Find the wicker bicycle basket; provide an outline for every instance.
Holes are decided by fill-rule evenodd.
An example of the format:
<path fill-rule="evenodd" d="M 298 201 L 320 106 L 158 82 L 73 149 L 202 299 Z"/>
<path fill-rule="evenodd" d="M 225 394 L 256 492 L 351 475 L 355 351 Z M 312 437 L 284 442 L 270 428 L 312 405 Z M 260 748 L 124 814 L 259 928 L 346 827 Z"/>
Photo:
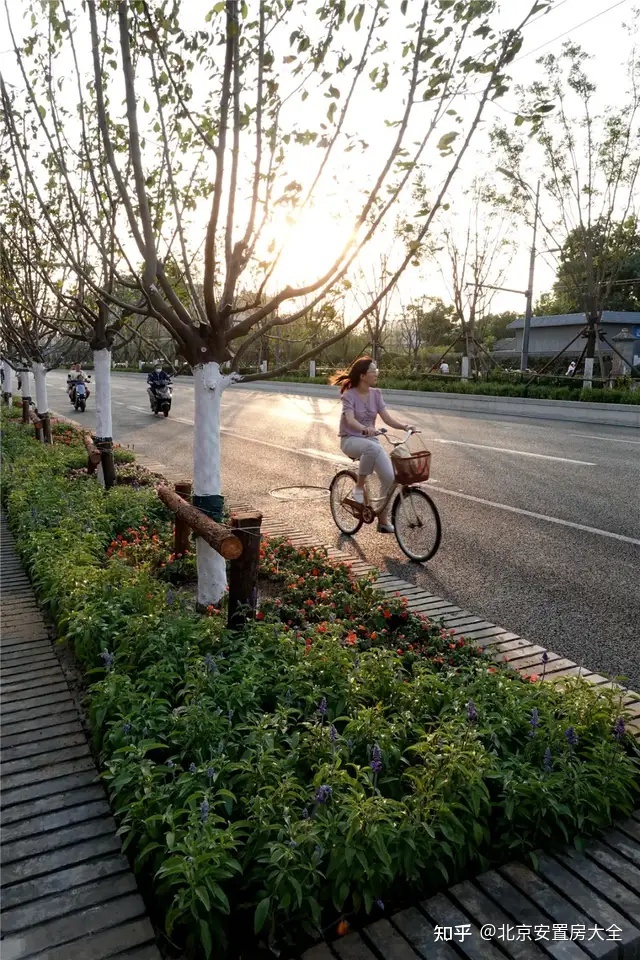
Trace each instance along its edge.
<path fill-rule="evenodd" d="M 402 485 L 408 485 L 426 481 L 429 479 L 430 471 L 431 453 L 427 450 L 423 450 L 406 456 L 394 456 L 392 453 L 392 460 L 396 482 Z"/>

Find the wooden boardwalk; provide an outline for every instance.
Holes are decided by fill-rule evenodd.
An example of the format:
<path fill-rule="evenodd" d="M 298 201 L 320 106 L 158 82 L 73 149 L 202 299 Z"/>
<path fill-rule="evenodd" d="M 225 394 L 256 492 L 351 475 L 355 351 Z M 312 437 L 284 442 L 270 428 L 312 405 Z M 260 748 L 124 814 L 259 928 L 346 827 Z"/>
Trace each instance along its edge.
<path fill-rule="evenodd" d="M 1 869 L 1 930 L 0 955 L 3 960 L 38 957 L 42 960 L 97 960 L 114 957 L 136 960 L 160 960 L 153 930 L 126 858 L 121 854 L 116 828 L 72 697 L 28 581 L 15 552 L 13 540 L 3 514 L 0 523 L 0 706 L 1 744 L 0 815 L 2 828 Z"/>

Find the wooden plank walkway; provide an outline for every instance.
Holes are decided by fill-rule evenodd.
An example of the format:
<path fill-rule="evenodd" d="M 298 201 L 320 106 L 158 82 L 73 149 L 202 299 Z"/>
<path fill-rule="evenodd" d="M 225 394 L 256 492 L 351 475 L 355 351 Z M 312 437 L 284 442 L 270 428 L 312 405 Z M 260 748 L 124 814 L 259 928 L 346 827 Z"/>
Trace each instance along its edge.
<path fill-rule="evenodd" d="M 137 960 L 161 960 L 152 929 L 127 860 L 121 853 L 115 824 L 70 692 L 29 583 L 16 554 L 13 540 L 3 513 L 0 522 L 0 709 L 1 743 L 0 816 L 2 825 L 1 872 L 1 929 L 0 956 L 5 960 L 36 958 L 51 960 L 104 960 L 115 957 Z"/>

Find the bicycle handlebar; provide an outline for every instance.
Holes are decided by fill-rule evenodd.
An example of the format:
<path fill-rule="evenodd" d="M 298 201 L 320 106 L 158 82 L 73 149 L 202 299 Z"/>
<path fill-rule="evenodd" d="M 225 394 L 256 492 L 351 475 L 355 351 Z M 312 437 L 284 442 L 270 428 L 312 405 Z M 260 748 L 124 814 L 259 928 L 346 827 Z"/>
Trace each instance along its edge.
<path fill-rule="evenodd" d="M 387 436 L 388 432 L 387 428 L 381 428 L 375 431 L 374 436 L 385 436 L 388 441 L 394 446 L 398 446 L 407 441 L 412 435 L 417 434 L 422 432 L 412 428 L 405 431 L 405 436 L 402 440 L 395 442 L 393 441 Z"/>

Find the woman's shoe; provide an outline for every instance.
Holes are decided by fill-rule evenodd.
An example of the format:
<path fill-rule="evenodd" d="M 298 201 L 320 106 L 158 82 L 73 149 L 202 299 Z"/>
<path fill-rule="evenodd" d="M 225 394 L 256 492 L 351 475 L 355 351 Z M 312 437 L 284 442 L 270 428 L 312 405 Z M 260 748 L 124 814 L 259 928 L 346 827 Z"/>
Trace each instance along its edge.
<path fill-rule="evenodd" d="M 388 522 L 380 522 L 379 520 L 377 527 L 378 532 L 385 534 L 389 533 L 391 534 L 395 532 L 395 529 L 392 523 Z"/>
<path fill-rule="evenodd" d="M 355 487 L 350 495 L 350 499 L 355 502 L 360 504 L 364 504 L 364 490 L 361 488 Z"/>

